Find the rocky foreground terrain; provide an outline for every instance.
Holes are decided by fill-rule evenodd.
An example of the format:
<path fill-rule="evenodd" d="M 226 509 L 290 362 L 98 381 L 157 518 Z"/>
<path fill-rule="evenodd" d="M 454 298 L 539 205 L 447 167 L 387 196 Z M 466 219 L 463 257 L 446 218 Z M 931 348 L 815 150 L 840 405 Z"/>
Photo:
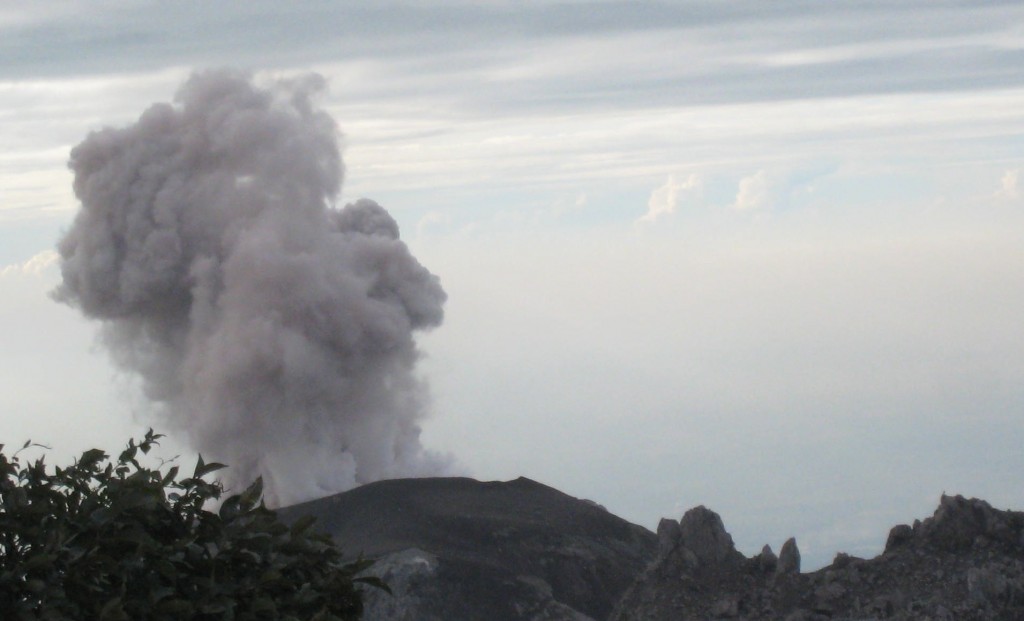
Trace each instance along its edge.
<path fill-rule="evenodd" d="M 949 621 L 988 620 L 1011 621 L 1024 619 L 1024 513 L 996 510 L 980 500 L 943 496 L 935 514 L 922 522 L 897 526 L 890 531 L 884 553 L 870 560 L 839 554 L 831 565 L 812 573 L 800 573 L 800 554 L 793 539 L 786 542 L 777 556 L 768 546 L 751 559 L 737 552 L 718 515 L 702 506 L 688 511 L 679 523 L 664 519 L 659 527 L 659 551 L 657 557 L 620 600 L 610 618 L 616 621 L 714 619 L 809 621 L 825 620 L 846 621 L 879 619 Z"/>
<path fill-rule="evenodd" d="M 678 521 L 663 519 L 656 534 L 617 518 L 590 501 L 576 499 L 529 479 L 486 483 L 460 478 L 387 480 L 279 512 L 287 520 L 309 513 L 349 551 L 380 559 L 372 570 L 389 583 L 396 594 L 370 593 L 366 618 L 370 621 L 521 621 L 679 621 L 712 619 L 802 621 L 835 620 L 1024 621 L 1024 513 L 995 510 L 984 501 L 944 495 L 933 517 L 891 529 L 883 554 L 870 560 L 839 554 L 828 568 L 801 574 L 797 542 L 788 540 L 776 555 L 768 546 L 751 559 L 738 552 L 718 515 L 702 506 L 690 510 Z"/>

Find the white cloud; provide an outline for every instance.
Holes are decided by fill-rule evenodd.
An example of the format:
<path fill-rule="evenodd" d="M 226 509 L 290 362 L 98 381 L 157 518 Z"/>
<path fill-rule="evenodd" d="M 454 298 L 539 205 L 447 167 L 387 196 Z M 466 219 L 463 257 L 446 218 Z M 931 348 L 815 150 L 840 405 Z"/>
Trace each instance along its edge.
<path fill-rule="evenodd" d="M 581 209 L 585 207 L 587 203 L 587 195 L 581 192 L 577 195 L 576 199 L 573 204 L 574 209 Z"/>
<path fill-rule="evenodd" d="M 558 218 L 567 215 L 581 212 L 586 207 L 588 200 L 586 193 L 580 192 L 573 196 L 561 197 L 554 201 L 552 205 L 547 209 L 542 211 L 540 215 Z"/>
<path fill-rule="evenodd" d="M 685 194 L 699 195 L 702 187 L 700 178 L 695 174 L 690 174 L 684 182 L 676 182 L 675 177 L 670 175 L 664 184 L 654 189 L 651 193 L 648 203 L 647 212 L 637 220 L 638 224 L 653 222 L 662 217 L 674 213 Z"/>
<path fill-rule="evenodd" d="M 451 219 L 448 214 L 440 211 L 430 211 L 423 216 L 417 221 L 416 228 L 416 237 L 421 238 L 438 229 L 448 228 L 451 224 Z"/>
<path fill-rule="evenodd" d="M 1020 197 L 1019 177 L 1020 173 L 1020 169 L 1015 169 L 1006 171 L 1001 179 L 1001 187 L 996 193 L 996 197 L 1005 199 L 1014 200 Z"/>
<path fill-rule="evenodd" d="M 768 207 L 770 198 L 768 175 L 763 169 L 752 175 L 741 179 L 735 201 L 733 207 L 738 210 L 754 210 Z"/>
<path fill-rule="evenodd" d="M 59 256 L 54 250 L 46 250 L 37 254 L 24 262 L 7 265 L 0 268 L 0 277 L 19 275 L 32 275 L 37 276 L 41 274 L 49 268 L 57 263 Z"/>

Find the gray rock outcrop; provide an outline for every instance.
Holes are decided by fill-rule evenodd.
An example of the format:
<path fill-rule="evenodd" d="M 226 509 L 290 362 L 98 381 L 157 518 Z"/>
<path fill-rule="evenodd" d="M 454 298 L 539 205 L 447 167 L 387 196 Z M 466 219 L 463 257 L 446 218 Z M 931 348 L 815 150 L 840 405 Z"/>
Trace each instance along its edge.
<path fill-rule="evenodd" d="M 764 573 L 772 573 L 777 570 L 779 559 L 774 553 L 769 545 L 765 544 L 760 554 L 755 559 L 759 570 Z"/>
<path fill-rule="evenodd" d="M 679 523 L 679 545 L 693 553 L 701 567 L 716 566 L 741 562 L 743 557 L 736 551 L 731 535 L 726 531 L 719 515 L 703 506 L 699 506 L 686 512 Z"/>
<path fill-rule="evenodd" d="M 799 574 L 801 565 L 801 557 L 795 538 L 789 538 L 783 545 L 780 552 L 777 565 L 777 572 L 781 574 Z"/>
<path fill-rule="evenodd" d="M 995 510 L 984 501 L 944 495 L 932 518 L 891 529 L 884 553 L 870 561 L 839 553 L 831 565 L 815 572 L 799 573 L 800 555 L 794 540 L 786 541 L 777 559 L 768 545 L 754 558 L 725 563 L 687 562 L 687 554 L 699 558 L 681 542 L 670 554 L 659 554 L 617 605 L 611 617 L 613 621 L 677 621 L 733 618 L 739 621 L 861 621 L 885 619 L 896 621 L 1007 621 L 1024 619 L 1024 513 Z M 705 526 L 695 541 L 698 548 L 720 550 L 725 539 L 716 527 Z M 702 524 L 713 525 L 705 508 L 699 507 Z"/>

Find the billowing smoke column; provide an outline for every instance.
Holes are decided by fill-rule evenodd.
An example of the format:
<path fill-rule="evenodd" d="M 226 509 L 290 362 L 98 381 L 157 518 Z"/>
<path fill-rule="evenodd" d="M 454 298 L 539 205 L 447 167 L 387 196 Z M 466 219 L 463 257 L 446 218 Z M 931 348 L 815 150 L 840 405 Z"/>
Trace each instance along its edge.
<path fill-rule="evenodd" d="M 117 365 L 138 374 L 170 432 L 183 436 L 206 457 L 230 464 L 223 482 L 234 490 L 263 475 L 268 504 L 288 504 L 383 478 L 443 474 L 447 461 L 423 450 L 418 439 L 426 394 L 413 372 L 418 355 L 412 332 L 440 325 L 445 294 L 437 278 L 417 262 L 400 238 L 395 220 L 378 204 L 366 199 L 335 209 L 342 173 L 336 123 L 313 101 L 325 84 L 317 75 L 259 86 L 246 74 L 223 71 L 196 74 L 181 87 L 173 104 L 154 104 L 130 127 L 93 132 L 71 152 L 70 165 L 81 210 L 59 246 L 63 279 L 54 296 L 103 322 L 103 339 Z"/>

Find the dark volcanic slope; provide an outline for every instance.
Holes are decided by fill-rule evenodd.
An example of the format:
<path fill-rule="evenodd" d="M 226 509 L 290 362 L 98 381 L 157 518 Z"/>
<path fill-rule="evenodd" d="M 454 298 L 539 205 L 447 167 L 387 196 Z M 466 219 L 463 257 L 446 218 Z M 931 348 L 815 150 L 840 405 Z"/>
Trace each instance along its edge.
<path fill-rule="evenodd" d="M 616 600 L 654 555 L 657 546 L 655 534 L 615 516 L 591 502 L 574 498 L 524 477 L 510 482 L 480 482 L 466 478 L 384 480 L 327 498 L 283 509 L 279 513 L 287 521 L 308 513 L 316 517 L 320 528 L 331 533 L 347 552 L 382 559 L 377 571 L 392 583 L 398 597 L 371 606 L 369 618 L 446 619 L 606 619 Z"/>

